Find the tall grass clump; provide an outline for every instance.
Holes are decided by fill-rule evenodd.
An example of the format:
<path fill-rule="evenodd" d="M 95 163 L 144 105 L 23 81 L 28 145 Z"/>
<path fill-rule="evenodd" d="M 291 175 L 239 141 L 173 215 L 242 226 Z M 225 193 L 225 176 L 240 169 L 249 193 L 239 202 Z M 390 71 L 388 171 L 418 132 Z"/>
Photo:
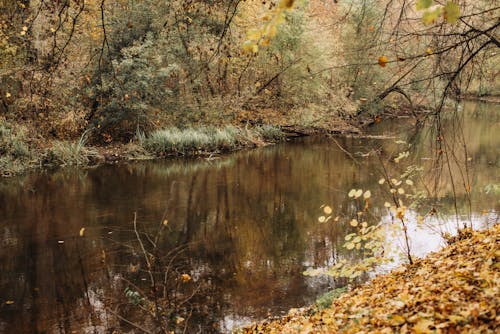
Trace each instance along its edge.
<path fill-rule="evenodd" d="M 220 129 L 205 127 L 193 128 L 182 129 L 174 128 L 162 129 L 154 131 L 148 136 L 140 135 L 139 140 L 140 144 L 148 151 L 157 154 L 185 154 L 187 155 L 205 151 L 227 151 L 235 148 L 240 144 L 239 135 L 239 129 L 232 127 L 227 127 Z"/>
<path fill-rule="evenodd" d="M 27 142 L 28 137 L 26 128 L 22 126 L 16 126 L 15 130 L 13 126 L 5 121 L 0 120 L 0 174 L 7 176 L 15 174 L 21 171 L 29 164 L 32 154 Z"/>
<path fill-rule="evenodd" d="M 86 147 L 87 133 L 85 132 L 78 141 L 74 142 L 64 141 L 56 141 L 51 148 L 47 150 L 44 161 L 45 165 L 68 166 L 76 166 L 89 165 L 92 156 L 96 154 Z"/>
<path fill-rule="evenodd" d="M 280 127 L 268 124 L 264 124 L 256 128 L 255 130 L 262 138 L 265 141 L 275 142 L 283 140 L 285 136 L 284 132 L 282 131 Z"/>
<path fill-rule="evenodd" d="M 141 133 L 137 135 L 138 142 L 145 150 L 151 153 L 159 155 L 172 154 L 190 155 L 202 152 L 227 152 L 242 147 L 255 144 L 255 137 L 260 141 L 276 141 L 282 139 L 283 137 L 279 128 L 268 126 L 259 127 L 253 130 L 245 132 L 238 128 L 233 126 L 226 126 L 222 128 L 205 127 L 181 129 L 177 128 L 172 128 L 157 130 L 147 136 Z"/>

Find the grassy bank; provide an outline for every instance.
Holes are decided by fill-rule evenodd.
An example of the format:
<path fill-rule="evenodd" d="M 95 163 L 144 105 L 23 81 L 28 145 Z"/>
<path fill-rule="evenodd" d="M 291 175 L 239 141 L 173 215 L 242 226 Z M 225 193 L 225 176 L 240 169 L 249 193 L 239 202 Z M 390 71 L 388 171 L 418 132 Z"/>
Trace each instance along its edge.
<path fill-rule="evenodd" d="M 311 310 L 288 315 L 278 320 L 265 322 L 244 328 L 241 333 L 421 333 L 493 333 L 500 327 L 499 302 L 500 265 L 498 261 L 500 254 L 498 247 L 500 240 L 500 224 L 487 230 L 462 232 L 459 237 L 449 241 L 450 245 L 438 252 L 433 253 L 411 265 L 397 269 L 390 273 L 376 278 L 372 281 L 334 300 L 329 307 L 322 310 Z"/>
<path fill-rule="evenodd" d="M 141 133 L 137 135 L 139 145 L 148 152 L 156 156 L 173 155 L 192 155 L 227 152 L 246 147 L 262 146 L 266 143 L 273 142 L 277 142 L 282 140 L 286 137 L 279 127 L 268 125 L 263 125 L 248 129 L 244 129 L 232 126 L 226 126 L 221 128 L 211 127 L 188 128 L 186 129 L 170 128 L 157 130 L 147 136 Z"/>
<path fill-rule="evenodd" d="M 243 128 L 229 125 L 222 127 L 204 126 L 181 129 L 172 127 L 156 130 L 148 134 L 138 132 L 135 138 L 129 143 L 125 144 L 121 143 L 104 146 L 93 146 L 88 143 L 86 132 L 76 140 L 48 140 L 28 135 L 33 132 L 23 126 L 17 126 L 4 120 L 0 120 L 0 175 L 5 177 L 17 175 L 35 168 L 52 168 L 66 166 L 87 166 L 110 162 L 133 160 L 143 160 L 176 156 L 189 156 L 219 154 L 246 148 L 258 147 L 285 140 L 286 136 L 280 127 L 269 125 L 261 125 Z"/>
<path fill-rule="evenodd" d="M 33 153 L 29 143 L 28 130 L 22 126 L 15 126 L 9 123 L 0 121 L 0 175 L 5 176 L 13 175 L 21 172 L 27 168 L 32 162 Z"/>

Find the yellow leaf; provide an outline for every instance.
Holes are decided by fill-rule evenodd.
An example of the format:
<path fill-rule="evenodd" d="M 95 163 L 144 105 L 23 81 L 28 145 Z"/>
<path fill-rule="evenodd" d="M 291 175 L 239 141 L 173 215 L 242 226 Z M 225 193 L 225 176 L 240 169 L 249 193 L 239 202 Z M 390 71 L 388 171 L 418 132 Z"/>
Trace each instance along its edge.
<path fill-rule="evenodd" d="M 332 212 L 332 208 L 329 206 L 325 206 L 323 209 L 323 210 L 325 214 L 330 215 Z"/>
<path fill-rule="evenodd" d="M 79 236 L 82 237 L 84 236 L 85 229 L 86 228 L 82 227 L 79 232 Z"/>
<path fill-rule="evenodd" d="M 457 22 L 460 16 L 460 9 L 459 5 L 451 1 L 448 1 L 444 8 L 444 17 L 447 22 L 452 24 Z"/>
<path fill-rule="evenodd" d="M 418 0 L 416 4 L 416 9 L 419 10 L 425 9 L 430 7 L 432 5 L 433 1 L 434 0 Z"/>
<path fill-rule="evenodd" d="M 184 282 L 189 282 L 191 280 L 191 276 L 188 274 L 182 274 L 181 276 L 181 280 Z"/>
<path fill-rule="evenodd" d="M 396 209 L 396 217 L 399 219 L 403 219 L 405 215 L 406 211 L 406 208 L 404 207 L 400 207 Z"/>
<path fill-rule="evenodd" d="M 245 41 L 242 46 L 243 51 L 247 53 L 257 53 L 258 51 L 258 45 L 255 43 L 251 41 Z"/>
<path fill-rule="evenodd" d="M 398 326 L 403 324 L 407 321 L 406 320 L 403 316 L 399 315 L 393 315 L 389 321 L 392 326 Z"/>
<path fill-rule="evenodd" d="M 354 198 L 359 198 L 363 193 L 362 189 L 358 189 L 354 194 Z"/>
<path fill-rule="evenodd" d="M 276 35 L 277 31 L 277 29 L 275 25 L 270 25 L 267 29 L 267 36 L 270 38 L 274 37 Z"/>
<path fill-rule="evenodd" d="M 385 67 L 388 61 L 388 58 L 385 56 L 380 56 L 378 59 L 378 63 L 381 67 Z"/>
<path fill-rule="evenodd" d="M 415 325 L 413 328 L 414 333 L 417 334 L 425 334 L 433 332 L 429 329 L 429 326 L 433 325 L 433 322 L 427 319 L 420 319 Z"/>
<path fill-rule="evenodd" d="M 293 6 L 295 2 L 295 0 L 281 0 L 278 7 L 281 9 L 291 9 Z"/>
<path fill-rule="evenodd" d="M 385 179 L 383 178 L 382 178 L 377 182 L 381 185 L 385 183 Z"/>
<path fill-rule="evenodd" d="M 11 305 L 14 304 L 14 301 L 10 300 L 8 300 L 4 303 L 7 305 Z"/>
<path fill-rule="evenodd" d="M 320 223 L 324 223 L 326 221 L 326 217 L 324 216 L 320 216 L 318 219 L 318 220 Z"/>
<path fill-rule="evenodd" d="M 428 55 L 432 55 L 433 53 L 433 51 L 429 46 L 426 50 L 426 54 Z"/>
<path fill-rule="evenodd" d="M 364 196 L 363 194 L 364 199 L 369 199 L 371 197 L 371 193 L 368 189 L 364 194 Z"/>
<path fill-rule="evenodd" d="M 350 225 L 354 227 L 358 226 L 358 221 L 356 219 L 352 219 L 350 222 Z"/>
<path fill-rule="evenodd" d="M 163 225 L 166 226 L 170 223 L 169 222 L 166 218 L 163 222 Z"/>
<path fill-rule="evenodd" d="M 11 97 L 11 93 L 7 92 L 6 92 L 5 96 L 6 98 L 10 98 Z"/>
<path fill-rule="evenodd" d="M 260 39 L 262 36 L 262 34 L 260 30 L 256 29 L 252 29 L 247 32 L 247 39 L 252 41 L 256 41 Z"/>
<path fill-rule="evenodd" d="M 438 18 L 441 14 L 443 9 L 442 7 L 439 7 L 434 10 L 429 10 L 425 12 L 422 18 L 423 23 L 429 25 L 434 23 Z"/>
<path fill-rule="evenodd" d="M 260 41 L 260 45 L 264 46 L 268 46 L 270 43 L 270 39 L 268 38 L 264 38 Z"/>
<path fill-rule="evenodd" d="M 351 189 L 348 194 L 348 197 L 352 198 L 352 196 L 353 198 L 356 192 L 356 189 Z"/>

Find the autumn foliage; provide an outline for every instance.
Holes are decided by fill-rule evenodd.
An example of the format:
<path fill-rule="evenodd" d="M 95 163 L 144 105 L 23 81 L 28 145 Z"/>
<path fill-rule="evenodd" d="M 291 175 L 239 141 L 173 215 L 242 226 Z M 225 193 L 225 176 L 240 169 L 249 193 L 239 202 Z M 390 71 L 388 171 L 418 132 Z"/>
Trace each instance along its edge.
<path fill-rule="evenodd" d="M 307 312 L 289 315 L 276 321 L 258 324 L 244 329 L 243 333 L 373 333 L 413 333 L 417 334 L 438 333 L 494 333 L 500 325 L 498 312 L 500 268 L 498 261 L 499 256 L 500 224 L 488 230 L 462 233 L 462 238 L 455 238 L 448 247 L 423 259 L 419 259 L 415 263 L 378 277 L 369 283 L 334 300 L 330 308 L 311 314 Z"/>

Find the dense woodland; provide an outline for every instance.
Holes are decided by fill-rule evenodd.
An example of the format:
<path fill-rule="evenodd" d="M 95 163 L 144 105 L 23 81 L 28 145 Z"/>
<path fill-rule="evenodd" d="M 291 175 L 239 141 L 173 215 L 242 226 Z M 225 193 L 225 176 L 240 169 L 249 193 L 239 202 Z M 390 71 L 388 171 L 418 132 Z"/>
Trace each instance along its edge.
<path fill-rule="evenodd" d="M 315 294 L 329 287 L 342 287 L 322 295 L 315 304 L 278 320 L 249 325 L 239 332 L 349 332 L 370 331 L 422 333 L 493 332 L 499 325 L 498 314 L 498 171 L 497 106 L 461 103 L 466 99 L 500 102 L 500 0 L 0 0 L 0 177 L 0 191 L 0 214 L 4 252 L 0 258 L 6 269 L 0 274 L 0 331 L 20 322 L 20 332 L 72 332 L 83 329 L 154 333 L 223 332 L 228 321 L 234 330 L 241 319 L 227 319 L 228 308 L 262 319 L 279 311 L 261 306 L 269 300 L 302 303 L 301 294 Z M 422 226 L 437 232 L 448 248 L 424 260 L 415 257 Z M 220 154 L 313 134 L 317 136 L 292 145 L 279 145 L 224 157 Z M 396 258 L 407 266 L 358 288 Z M 111 165 L 101 163 L 196 155 L 198 159 Z M 71 165 L 91 167 L 45 172 L 48 168 Z M 386 122 L 388 131 L 370 131 Z M 451 224 L 455 236 L 440 229 Z M 25 173 L 41 166 L 41 173 Z M 479 223 L 486 230 L 474 232 Z"/>
<path fill-rule="evenodd" d="M 58 164 L 73 160 L 68 157 L 79 145 L 68 148 L 68 140 L 102 145 L 143 139 L 157 129 L 182 129 L 204 126 L 249 125 L 299 126 L 335 129 L 344 126 L 346 120 L 355 126 L 360 125 L 359 116 L 365 114 L 375 118 L 390 106 L 413 111 L 419 108 L 438 112 L 446 103 L 445 97 L 456 98 L 469 94 L 485 96 L 498 94 L 498 1 L 375 1 L 371 0 L 353 1 L 260 1 L 246 0 L 196 1 L 74 0 L 45 1 L 41 0 L 12 1 L 2 0 L 0 7 L 0 89 L 3 150 L 19 160 L 33 147 L 44 147 L 45 160 Z M 7 147 L 17 141 L 30 144 L 24 147 Z M 10 127 L 17 127 L 17 136 L 9 132 Z M 10 163 L 3 159 L 3 170 Z"/>

